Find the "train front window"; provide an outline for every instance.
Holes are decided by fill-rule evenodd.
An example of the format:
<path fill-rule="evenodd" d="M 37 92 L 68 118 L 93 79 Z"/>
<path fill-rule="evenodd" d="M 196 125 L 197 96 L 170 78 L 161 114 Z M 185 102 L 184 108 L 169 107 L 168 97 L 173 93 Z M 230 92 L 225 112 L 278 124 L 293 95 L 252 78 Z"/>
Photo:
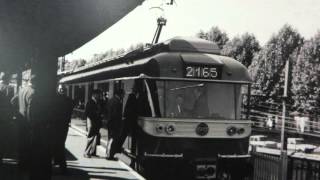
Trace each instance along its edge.
<path fill-rule="evenodd" d="M 206 82 L 197 82 L 175 81 L 156 81 L 156 96 L 157 101 L 154 100 L 155 108 L 160 110 L 161 117 L 174 118 L 197 118 L 223 120 L 229 120 L 240 119 L 243 89 L 244 85 L 237 84 L 233 84 Z"/>

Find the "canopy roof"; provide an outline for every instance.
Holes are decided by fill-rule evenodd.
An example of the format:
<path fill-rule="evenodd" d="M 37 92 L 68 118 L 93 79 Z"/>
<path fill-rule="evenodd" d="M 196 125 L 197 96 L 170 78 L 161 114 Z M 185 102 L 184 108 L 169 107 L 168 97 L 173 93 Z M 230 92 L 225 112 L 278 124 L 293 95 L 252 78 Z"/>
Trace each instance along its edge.
<path fill-rule="evenodd" d="M 61 56 L 71 52 L 86 43 L 111 26 L 141 3 L 144 0 L 40 0 L 17 1 L 15 0 L 0 0 L 0 71 L 7 70 L 15 70 L 22 67 L 32 59 L 40 50 L 57 56 Z"/>

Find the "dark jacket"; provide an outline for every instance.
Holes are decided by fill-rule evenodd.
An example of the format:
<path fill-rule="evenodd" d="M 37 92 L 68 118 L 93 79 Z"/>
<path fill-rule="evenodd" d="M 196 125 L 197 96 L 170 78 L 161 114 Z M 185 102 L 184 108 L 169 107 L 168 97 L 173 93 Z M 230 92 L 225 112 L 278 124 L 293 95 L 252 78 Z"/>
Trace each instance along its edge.
<path fill-rule="evenodd" d="M 126 123 L 130 126 L 137 120 L 138 116 L 138 104 L 137 99 L 135 94 L 131 93 L 130 95 L 129 93 L 128 99 L 125 106 L 124 112 L 124 116 Z"/>
<path fill-rule="evenodd" d="M 119 97 L 113 96 L 108 102 L 108 117 L 109 121 L 107 127 L 108 125 L 108 129 L 114 130 L 119 131 L 117 130 L 121 129 L 122 119 L 122 104 Z"/>
<path fill-rule="evenodd" d="M 102 120 L 101 115 L 101 107 L 100 109 L 99 104 L 92 99 L 90 99 L 87 103 L 85 109 L 85 116 L 91 121 L 92 125 L 92 126 L 101 127 Z"/>
<path fill-rule="evenodd" d="M 13 106 L 12 106 L 10 101 L 12 97 L 12 95 L 9 86 L 5 84 L 0 83 L 0 121 L 1 121 L 0 123 L 4 121 L 9 121 L 13 114 Z"/>
<path fill-rule="evenodd" d="M 57 116 L 59 119 L 58 125 L 61 126 L 68 126 L 71 120 L 71 117 L 74 106 L 73 100 L 72 100 L 68 97 L 64 95 L 59 94 L 58 97 L 58 104 L 57 108 L 59 109 Z"/>

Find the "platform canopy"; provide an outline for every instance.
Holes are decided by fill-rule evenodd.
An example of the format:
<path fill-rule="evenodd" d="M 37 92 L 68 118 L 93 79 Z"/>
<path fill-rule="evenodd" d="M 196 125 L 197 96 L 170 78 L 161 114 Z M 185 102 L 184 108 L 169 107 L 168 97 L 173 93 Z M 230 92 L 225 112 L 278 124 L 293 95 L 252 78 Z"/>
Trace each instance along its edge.
<path fill-rule="evenodd" d="M 30 62 L 37 53 L 42 52 L 51 53 L 57 57 L 62 56 L 73 51 L 92 39 L 105 30 L 114 24 L 136 7 L 141 4 L 143 0 L 0 0 L 0 71 L 9 70 L 16 70 L 24 67 L 26 63 Z"/>

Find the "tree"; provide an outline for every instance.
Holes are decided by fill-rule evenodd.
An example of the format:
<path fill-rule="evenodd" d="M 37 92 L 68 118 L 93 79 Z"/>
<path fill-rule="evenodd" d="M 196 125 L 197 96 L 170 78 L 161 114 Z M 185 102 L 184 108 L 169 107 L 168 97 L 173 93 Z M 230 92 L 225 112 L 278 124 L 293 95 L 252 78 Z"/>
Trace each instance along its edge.
<path fill-rule="evenodd" d="M 247 67 L 251 64 L 254 54 L 260 50 L 260 46 L 258 42 L 253 34 L 246 33 L 239 37 L 235 37 L 230 41 L 226 43 L 222 50 L 222 54 L 228 56 L 232 57 L 239 61 Z"/>
<path fill-rule="evenodd" d="M 305 113 L 308 112 L 312 114 L 316 114 L 316 115 L 320 114 L 320 54 L 320 31 L 309 41 L 305 42 L 301 49 L 296 63 L 294 64 L 292 74 L 293 80 L 292 84 L 292 88 L 294 103 L 295 108 L 299 108 L 303 109 Z"/>
<path fill-rule="evenodd" d="M 142 43 L 138 43 L 134 45 L 131 45 L 126 51 L 126 52 L 130 52 L 135 50 L 138 49 L 145 47 L 144 46 L 144 44 Z"/>
<path fill-rule="evenodd" d="M 207 39 L 205 40 L 209 39 L 207 38 L 207 34 L 202 30 L 200 30 L 196 35 L 196 37 L 203 39 Z"/>
<path fill-rule="evenodd" d="M 216 43 L 221 50 L 225 44 L 229 41 L 229 39 L 226 33 L 220 30 L 217 26 L 213 26 L 208 32 L 203 32 L 201 29 L 200 32 L 196 34 L 197 37 L 211 41 Z"/>
<path fill-rule="evenodd" d="M 254 81 L 258 85 L 253 89 L 253 93 L 263 95 L 257 100 L 261 101 L 265 101 L 273 103 L 276 102 L 280 102 L 281 98 L 283 94 L 284 76 L 284 68 L 286 60 L 290 60 L 291 64 L 296 60 L 296 55 L 303 43 L 303 39 L 299 33 L 289 25 L 284 25 L 277 34 L 272 37 L 263 48 L 253 59 L 251 66 L 249 66 L 249 71 Z M 289 99 L 289 104 L 291 101 L 292 93 L 290 90 L 288 93 Z M 289 83 L 289 91 L 292 83 Z"/>
<path fill-rule="evenodd" d="M 122 49 L 118 49 L 115 53 L 117 55 L 121 55 L 125 53 L 126 52 L 125 49 L 121 48 Z"/>

